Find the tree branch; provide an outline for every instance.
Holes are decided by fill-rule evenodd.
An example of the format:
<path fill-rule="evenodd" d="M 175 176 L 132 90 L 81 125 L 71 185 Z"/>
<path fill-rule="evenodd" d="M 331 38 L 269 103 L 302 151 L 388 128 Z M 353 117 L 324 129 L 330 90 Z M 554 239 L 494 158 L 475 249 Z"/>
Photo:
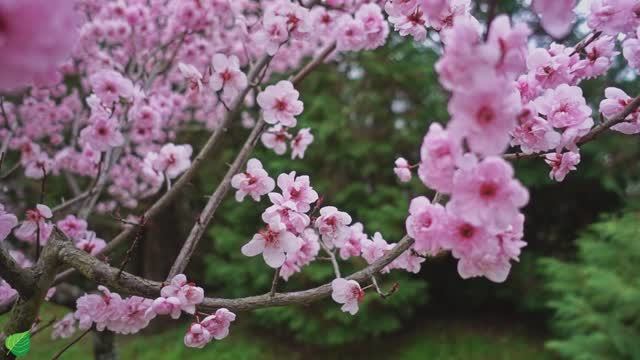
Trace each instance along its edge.
<path fill-rule="evenodd" d="M 35 282 L 33 272 L 29 269 L 25 269 L 19 266 L 4 246 L 0 245 L 0 277 L 4 279 L 8 283 L 23 297 L 29 297 L 33 294 Z"/>
<path fill-rule="evenodd" d="M 594 127 L 584 136 L 577 141 L 577 145 L 582 145 L 591 141 L 610 128 L 620 123 L 624 122 L 627 117 L 637 109 L 640 107 L 640 95 L 634 99 L 619 113 L 601 124 Z M 527 158 L 540 157 L 544 156 L 544 153 L 536 153 L 528 154 L 520 152 L 518 153 L 511 153 L 503 155 L 503 158 L 507 160 L 517 160 Z"/>
<path fill-rule="evenodd" d="M 57 238 L 53 240 L 57 247 L 60 261 L 76 269 L 85 277 L 118 292 L 153 298 L 158 297 L 163 284 L 159 282 L 149 280 L 124 272 L 118 277 L 119 269 L 112 267 L 96 258 L 77 248 L 69 241 L 62 241 Z M 263 295 L 234 299 L 212 298 L 205 298 L 200 306 L 202 310 L 209 311 L 224 307 L 234 311 L 247 311 L 261 308 L 310 303 L 328 297 L 331 292 L 331 284 L 328 283 L 311 289 L 302 291 L 283 293 L 276 293 L 272 296 L 269 292 Z M 403 253 L 408 250 L 414 241 L 406 236 L 382 257 L 367 267 L 347 277 L 361 283 L 369 280 L 371 276 L 377 273 Z"/>

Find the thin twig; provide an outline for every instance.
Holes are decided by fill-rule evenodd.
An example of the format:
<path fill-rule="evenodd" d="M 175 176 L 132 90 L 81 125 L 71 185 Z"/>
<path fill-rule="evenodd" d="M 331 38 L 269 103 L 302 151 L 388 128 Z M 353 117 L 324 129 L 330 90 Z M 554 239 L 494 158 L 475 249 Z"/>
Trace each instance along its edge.
<path fill-rule="evenodd" d="M 53 356 L 51 360 L 56 360 L 60 358 L 66 351 L 78 342 L 91 331 L 91 328 L 85 331 L 80 335 L 72 341 L 57 353 Z"/>
<path fill-rule="evenodd" d="M 336 277 L 337 278 L 341 278 L 341 274 L 340 270 L 339 265 L 335 256 L 335 255 L 327 246 L 321 239 L 319 242 L 322 248 L 328 255 L 333 267 L 334 273 Z"/>
<path fill-rule="evenodd" d="M 275 270 L 273 280 L 272 279 L 272 284 L 270 292 L 270 296 L 272 297 L 275 296 L 278 282 L 279 280 L 281 267 L 279 267 Z"/>
<path fill-rule="evenodd" d="M 46 323 L 38 327 L 31 331 L 31 336 L 32 338 L 39 333 L 49 327 L 56 321 L 56 317 L 55 316 Z"/>

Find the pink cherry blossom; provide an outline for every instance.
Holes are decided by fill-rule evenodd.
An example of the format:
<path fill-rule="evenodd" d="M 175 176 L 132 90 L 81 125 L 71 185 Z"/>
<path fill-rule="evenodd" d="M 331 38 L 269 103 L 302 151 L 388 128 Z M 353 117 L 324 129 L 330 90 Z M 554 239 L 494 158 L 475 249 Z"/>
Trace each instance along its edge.
<path fill-rule="evenodd" d="M 184 312 L 191 314 L 195 314 L 195 306 L 201 303 L 204 298 L 204 290 L 200 287 L 195 286 L 195 284 L 188 282 L 186 276 L 183 274 L 178 274 L 173 277 L 168 285 L 163 287 L 161 290 L 161 297 L 168 298 L 174 297 L 179 300 L 181 308 Z"/>
<path fill-rule="evenodd" d="M 182 313 L 180 299 L 173 297 L 161 297 L 157 298 L 152 302 L 151 307 L 147 310 L 148 314 L 147 317 L 153 317 L 152 313 L 158 315 L 170 315 L 172 319 L 178 319 Z"/>
<path fill-rule="evenodd" d="M 286 127 L 295 127 L 297 123 L 296 116 L 301 114 L 304 107 L 302 101 L 298 100 L 299 96 L 299 92 L 295 90 L 293 85 L 290 81 L 282 80 L 276 84 L 269 86 L 257 96 L 257 101 L 263 112 L 264 121 L 270 124 L 279 124 Z"/>
<path fill-rule="evenodd" d="M 78 218 L 73 215 L 67 215 L 63 220 L 59 220 L 56 224 L 59 229 L 69 237 L 76 240 L 80 238 L 87 231 L 88 225 L 86 220 Z"/>
<path fill-rule="evenodd" d="M 413 37 L 416 42 L 424 41 L 427 35 L 427 31 L 426 27 L 427 19 L 422 8 L 411 7 L 410 11 L 403 10 L 401 6 L 397 6 L 398 3 L 402 3 L 405 1 L 387 1 L 385 4 L 385 11 L 389 15 L 388 20 L 390 23 L 394 25 L 394 30 L 398 32 L 401 36 L 405 36 L 409 35 Z M 411 1 L 412 5 L 415 4 L 415 1 Z"/>
<path fill-rule="evenodd" d="M 16 216 L 12 214 L 5 211 L 4 205 L 0 204 L 0 242 L 6 239 L 13 229 L 18 224 L 18 220 Z"/>
<path fill-rule="evenodd" d="M 630 67 L 640 71 L 640 38 L 628 38 L 623 43 L 623 55 Z"/>
<path fill-rule="evenodd" d="M 52 160 L 44 153 L 39 153 L 33 160 L 26 164 L 25 169 L 25 176 L 32 179 L 38 180 L 42 179 L 46 175 L 51 175 L 54 169 L 54 164 Z"/>
<path fill-rule="evenodd" d="M 609 87 L 605 89 L 605 99 L 600 102 L 599 110 L 605 118 L 609 119 L 620 113 L 633 99 L 622 90 L 614 87 Z M 638 108 L 626 117 L 624 122 L 614 125 L 612 129 L 625 134 L 635 134 L 640 132 L 640 110 Z"/>
<path fill-rule="evenodd" d="M 123 300 L 120 306 L 118 319 L 111 322 L 108 326 L 109 330 L 119 334 L 134 334 L 147 327 L 151 319 L 147 314 L 147 310 L 151 308 L 152 300 L 143 298 L 138 296 L 132 296 Z"/>
<path fill-rule="evenodd" d="M 409 249 L 396 258 L 389 266 L 389 268 L 394 269 L 399 269 L 404 270 L 408 272 L 416 274 L 420 272 L 421 268 L 421 264 L 426 261 L 425 256 L 419 256 Z"/>
<path fill-rule="evenodd" d="M 286 226 L 287 230 L 291 232 L 295 235 L 302 233 L 310 224 L 310 220 L 309 216 L 302 212 L 298 211 L 297 205 L 294 201 L 285 199 L 281 194 L 275 193 L 269 193 L 268 195 L 273 205 L 266 209 L 262 214 L 262 218 L 265 223 L 269 223 L 273 221 L 282 221 Z"/>
<path fill-rule="evenodd" d="M 491 58 L 497 56 L 497 60 L 494 60 L 496 71 L 500 74 L 511 79 L 515 78 L 526 70 L 527 46 L 527 41 L 531 31 L 525 23 L 514 23 L 513 28 L 507 15 L 499 15 L 492 21 L 487 41 L 487 45 L 484 50 L 487 52 L 487 58 Z M 496 53 L 490 57 L 491 53 Z"/>
<path fill-rule="evenodd" d="M 299 236 L 302 241 L 302 244 L 300 248 L 297 252 L 291 254 L 287 254 L 287 257 L 283 265 L 280 270 L 280 275 L 286 282 L 289 277 L 296 273 L 301 271 L 303 267 L 314 261 L 320 249 L 319 237 L 314 229 L 310 228 L 306 228 Z"/>
<path fill-rule="evenodd" d="M 540 114 L 545 115 L 547 120 L 554 128 L 565 129 L 562 138 L 562 145 L 571 149 L 579 137 L 585 135 L 593 125 L 593 120 L 590 116 L 592 111 L 586 102 L 579 87 L 562 84 L 556 88 L 547 90 L 544 95 L 535 100 L 536 108 Z"/>
<path fill-rule="evenodd" d="M 249 160 L 247 163 L 247 168 L 246 172 L 234 175 L 231 180 L 231 186 L 237 190 L 235 197 L 237 201 L 241 202 L 247 194 L 254 200 L 259 201 L 260 197 L 272 191 L 275 187 L 275 182 L 262 167 L 262 163 L 258 160 L 254 158 Z"/>
<path fill-rule="evenodd" d="M 261 135 L 261 140 L 265 147 L 269 149 L 273 149 L 275 153 L 279 155 L 283 155 L 286 151 L 287 147 L 287 140 L 291 138 L 291 135 L 287 132 L 287 128 L 281 126 L 281 125 L 277 125 L 270 128 Z"/>
<path fill-rule="evenodd" d="M 511 86 L 492 77 L 488 77 L 477 84 L 477 88 L 469 89 L 469 91 L 462 91 L 454 92 L 448 107 L 452 117 L 449 127 L 449 132 L 457 138 L 465 138 L 472 151 L 485 155 L 495 155 L 505 151 L 510 141 L 509 133 L 516 127 L 515 117 L 520 110 L 521 104 L 518 92 Z"/>
<path fill-rule="evenodd" d="M 218 91 L 223 90 L 225 95 L 230 98 L 234 97 L 243 89 L 247 86 L 247 77 L 241 70 L 239 60 L 235 55 L 227 56 L 223 54 L 214 54 L 212 61 L 212 65 L 213 73 L 210 79 L 210 85 L 213 91 Z"/>
<path fill-rule="evenodd" d="M 364 231 L 362 223 L 355 223 L 350 226 L 350 232 L 349 236 L 344 244 L 340 249 L 339 253 L 341 258 L 345 260 L 351 257 L 360 256 L 362 251 L 362 242 L 368 238 Z"/>
<path fill-rule="evenodd" d="M 511 134 L 513 138 L 511 141 L 511 146 L 519 145 L 522 151 L 527 154 L 545 151 L 555 148 L 561 143 L 561 135 L 555 131 L 549 122 L 545 119 L 537 115 L 537 111 L 533 103 L 525 104 L 517 118 L 518 124 Z"/>
<path fill-rule="evenodd" d="M 281 189 L 284 199 L 293 201 L 296 205 L 299 212 L 306 213 L 311 209 L 310 204 L 314 203 L 318 198 L 318 194 L 310 185 L 310 179 L 307 175 L 297 176 L 295 171 L 288 174 L 280 174 L 277 179 L 277 186 Z"/>
<path fill-rule="evenodd" d="M 120 130 L 120 127 L 116 118 L 99 115 L 92 118 L 92 123 L 80 132 L 80 136 L 83 143 L 90 145 L 94 149 L 102 152 L 107 151 L 114 147 L 118 147 L 124 145 L 124 137 Z"/>
<path fill-rule="evenodd" d="M 71 337 L 76 331 L 76 320 L 73 313 L 67 313 L 61 320 L 57 322 L 53 325 L 53 330 L 51 336 L 53 340 L 61 338 L 64 339 Z"/>
<path fill-rule="evenodd" d="M 0 305 L 5 305 L 11 302 L 15 301 L 16 298 L 18 294 L 18 292 L 14 289 L 6 282 L 4 280 L 0 279 Z"/>
<path fill-rule="evenodd" d="M 129 99 L 133 97 L 134 91 L 133 83 L 128 79 L 124 77 L 118 72 L 111 70 L 102 70 L 92 75 L 89 79 L 93 90 L 103 104 L 110 106 L 114 103 L 119 101 L 120 98 Z"/>
<path fill-rule="evenodd" d="M 551 168 L 549 175 L 550 178 L 559 182 L 563 181 L 566 176 L 569 172 L 577 169 L 576 166 L 580 161 L 580 154 L 577 152 L 573 152 L 569 152 L 561 153 L 550 153 L 545 156 L 545 161 Z"/>
<path fill-rule="evenodd" d="M 364 48 L 370 50 L 384 45 L 384 44 L 389 33 L 389 27 L 385 21 L 381 8 L 376 4 L 370 3 L 368 4 L 364 4 L 359 8 L 355 14 L 355 19 L 359 20 L 363 23 L 366 36 Z"/>
<path fill-rule="evenodd" d="M 55 76 L 56 68 L 70 56 L 77 39 L 76 18 L 76 13 L 72 2 L 65 0 L 22 0 L 18 1 L 3 1 L 0 5 L 0 52 L 2 56 L 0 60 L 0 89 L 7 90 L 18 88 L 48 77 Z M 35 28 L 32 24 L 39 24 Z"/>
<path fill-rule="evenodd" d="M 500 157 L 488 157 L 477 164 L 457 171 L 454 177 L 454 184 L 451 199 L 448 205 L 448 209 L 465 220 L 477 226 L 485 226 L 491 231 L 501 231 L 511 224 L 518 215 L 521 208 L 528 203 L 529 194 L 519 181 L 513 178 L 514 174 L 512 166 Z"/>
<path fill-rule="evenodd" d="M 436 255 L 442 250 L 443 246 L 442 242 L 444 236 L 443 231 L 446 220 L 446 216 L 445 209 L 439 204 L 431 204 L 428 198 L 421 196 L 413 199 L 410 204 L 409 212 L 410 214 L 406 221 L 406 226 L 407 234 L 415 240 L 414 249 L 419 252 L 426 252 L 432 255 Z"/>
<path fill-rule="evenodd" d="M 46 221 L 53 216 L 50 208 L 48 206 L 41 204 L 37 204 L 35 209 L 27 210 L 25 219 L 20 226 L 14 232 L 16 237 L 22 240 L 32 242 L 36 241 L 36 234 L 40 229 L 40 245 L 45 245 L 52 230 L 52 225 Z"/>
<path fill-rule="evenodd" d="M 365 293 L 357 282 L 353 280 L 348 280 L 341 278 L 336 278 L 331 282 L 332 292 L 332 299 L 339 304 L 343 304 L 341 308 L 342 312 L 347 312 L 354 316 L 358 311 L 358 303 L 363 300 Z"/>
<path fill-rule="evenodd" d="M 342 247 L 345 243 L 351 232 L 349 226 L 352 220 L 350 215 L 345 212 L 340 211 L 335 207 L 331 206 L 327 206 L 320 209 L 320 216 L 316 219 L 315 226 L 322 237 L 323 242 L 330 248 L 337 247 Z"/>
<path fill-rule="evenodd" d="M 449 235 L 445 237 L 446 244 L 446 248 L 451 250 L 454 257 L 458 259 L 471 256 L 477 253 L 482 253 L 490 244 L 492 236 L 486 228 L 472 224 L 455 215 L 451 213 L 447 218 L 448 220 L 445 227 L 445 232 Z"/>
<path fill-rule="evenodd" d="M 605 74 L 612 64 L 614 59 L 620 52 L 615 51 L 615 40 L 613 37 L 604 35 L 595 40 L 585 47 L 584 51 L 586 55 L 586 59 L 578 61 L 572 68 L 574 74 L 581 78 L 589 78 L 599 76 Z"/>
<path fill-rule="evenodd" d="M 572 59 L 566 53 L 562 52 L 553 55 L 545 49 L 541 48 L 537 48 L 529 52 L 527 59 L 527 66 L 537 85 L 546 89 L 552 89 L 561 84 L 571 83 L 574 79 L 575 75 L 571 71 Z"/>
<path fill-rule="evenodd" d="M 202 91 L 203 87 L 203 76 L 197 68 L 191 64 L 179 63 L 178 68 L 183 77 L 187 80 L 187 87 L 189 96 L 194 96 L 198 94 Z"/>
<path fill-rule="evenodd" d="M 375 232 L 372 239 L 362 239 L 361 243 L 362 251 L 361 256 L 370 264 L 377 260 L 384 255 L 386 251 L 387 251 L 394 247 L 386 241 L 379 232 Z"/>
<path fill-rule="evenodd" d="M 587 20 L 587 25 L 593 29 L 602 31 L 607 34 L 612 35 L 616 35 L 621 32 L 628 33 L 635 31 L 640 22 L 637 17 L 638 5 L 637 0 L 591 0 L 590 13 Z"/>
<path fill-rule="evenodd" d="M 576 0 L 533 0 L 533 8 L 541 17 L 541 24 L 547 33 L 556 38 L 562 38 L 568 34 L 572 28 L 575 17 L 573 10 L 576 4 Z"/>
<path fill-rule="evenodd" d="M 305 152 L 308 147 L 313 141 L 315 137 L 311 133 L 311 128 L 304 128 L 299 130 L 298 134 L 291 140 L 291 147 L 292 151 L 291 156 L 292 159 L 298 158 L 303 159 Z"/>
<path fill-rule="evenodd" d="M 224 308 L 216 310 L 215 314 L 207 317 L 202 320 L 201 325 L 206 328 L 209 333 L 211 337 L 217 340 L 221 340 L 225 338 L 229 333 L 229 328 L 231 323 L 236 319 L 236 315 L 232 312 Z"/>
<path fill-rule="evenodd" d="M 210 342 L 212 337 L 209 331 L 201 323 L 195 323 L 191 324 L 184 338 L 184 342 L 185 346 L 195 348 L 202 348 Z"/>
<path fill-rule="evenodd" d="M 394 172 L 401 182 L 407 182 L 411 180 L 412 175 L 410 166 L 406 159 L 405 159 L 401 157 L 397 159 L 396 158 L 395 163 Z"/>
<path fill-rule="evenodd" d="M 262 253 L 265 261 L 270 267 L 275 268 L 282 266 L 285 260 L 286 254 L 294 253 L 300 249 L 301 245 L 301 240 L 293 234 L 286 230 L 286 224 L 275 220 L 267 224 L 266 228 L 255 234 L 251 241 L 244 245 L 241 250 L 244 255 L 252 257 Z"/>
<path fill-rule="evenodd" d="M 98 331 L 102 331 L 106 328 L 113 322 L 119 320 L 121 313 L 121 309 L 123 305 L 123 301 L 120 295 L 111 292 L 103 286 L 97 287 L 103 294 L 90 294 L 79 297 L 76 303 L 76 309 L 74 316 L 78 321 L 78 327 L 82 330 L 88 330 L 94 323 Z"/>
<path fill-rule="evenodd" d="M 174 179 L 176 178 L 191 166 L 192 147 L 188 144 L 182 145 L 176 145 L 169 143 L 162 147 L 158 153 L 152 152 L 148 153 L 145 159 L 145 163 L 154 171 L 158 173 L 165 174 L 170 179 Z"/>
<path fill-rule="evenodd" d="M 453 175 L 456 168 L 456 161 L 461 155 L 462 151 L 458 141 L 454 140 L 447 131 L 444 130 L 441 125 L 437 123 L 430 124 L 429 130 L 425 136 L 420 150 L 421 162 L 418 170 L 418 174 L 423 183 L 428 187 L 444 193 L 450 193 L 453 182 Z"/>
<path fill-rule="evenodd" d="M 345 15 L 339 19 L 336 31 L 337 35 L 337 49 L 340 51 L 359 51 L 365 47 L 367 40 L 367 34 L 364 23 L 361 20 L 352 18 L 351 16 Z"/>
<path fill-rule="evenodd" d="M 98 254 L 106 247 L 106 243 L 103 239 L 97 238 L 95 232 L 91 231 L 85 231 L 78 239 L 77 237 L 76 247 L 94 256 Z"/>

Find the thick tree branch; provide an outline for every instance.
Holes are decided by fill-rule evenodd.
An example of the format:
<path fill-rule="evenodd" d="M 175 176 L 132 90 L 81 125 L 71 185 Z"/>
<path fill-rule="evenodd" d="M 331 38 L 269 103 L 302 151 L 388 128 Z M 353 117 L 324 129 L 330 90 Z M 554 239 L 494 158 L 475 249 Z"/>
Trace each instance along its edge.
<path fill-rule="evenodd" d="M 158 297 L 163 283 L 149 280 L 124 272 L 118 277 L 119 270 L 76 248 L 68 241 L 63 241 L 55 239 L 60 261 L 76 269 L 84 276 L 89 279 L 106 286 L 114 291 L 152 298 Z M 199 308 L 209 311 L 224 307 L 234 311 L 247 311 L 261 308 L 299 304 L 304 305 L 328 297 L 331 292 L 331 283 L 307 290 L 294 292 L 269 294 L 234 299 L 212 298 L 205 298 Z M 347 278 L 360 282 L 368 282 L 372 275 L 377 273 L 408 249 L 413 244 L 413 240 L 406 236 L 382 257 L 364 269 L 357 272 Z"/>
<path fill-rule="evenodd" d="M 600 124 L 591 129 L 589 133 L 588 133 L 577 141 L 577 145 L 582 145 L 591 141 L 610 128 L 620 123 L 624 122 L 627 117 L 637 109 L 640 107 L 640 96 L 638 96 L 626 106 L 620 113 Z M 507 160 L 515 160 L 527 158 L 540 157 L 544 156 L 544 153 L 536 153 L 528 154 L 520 152 L 521 153 L 512 153 L 503 155 L 503 158 Z"/>

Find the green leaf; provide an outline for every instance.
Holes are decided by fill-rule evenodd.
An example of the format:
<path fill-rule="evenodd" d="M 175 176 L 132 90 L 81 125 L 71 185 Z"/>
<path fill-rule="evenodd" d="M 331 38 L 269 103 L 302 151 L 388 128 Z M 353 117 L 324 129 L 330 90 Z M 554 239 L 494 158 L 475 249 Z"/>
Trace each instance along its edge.
<path fill-rule="evenodd" d="M 17 357 L 20 357 L 25 355 L 29 352 L 30 348 L 30 339 L 31 335 L 29 331 L 25 331 L 27 332 L 17 333 L 12 335 L 6 338 L 5 343 L 6 348 Z"/>

